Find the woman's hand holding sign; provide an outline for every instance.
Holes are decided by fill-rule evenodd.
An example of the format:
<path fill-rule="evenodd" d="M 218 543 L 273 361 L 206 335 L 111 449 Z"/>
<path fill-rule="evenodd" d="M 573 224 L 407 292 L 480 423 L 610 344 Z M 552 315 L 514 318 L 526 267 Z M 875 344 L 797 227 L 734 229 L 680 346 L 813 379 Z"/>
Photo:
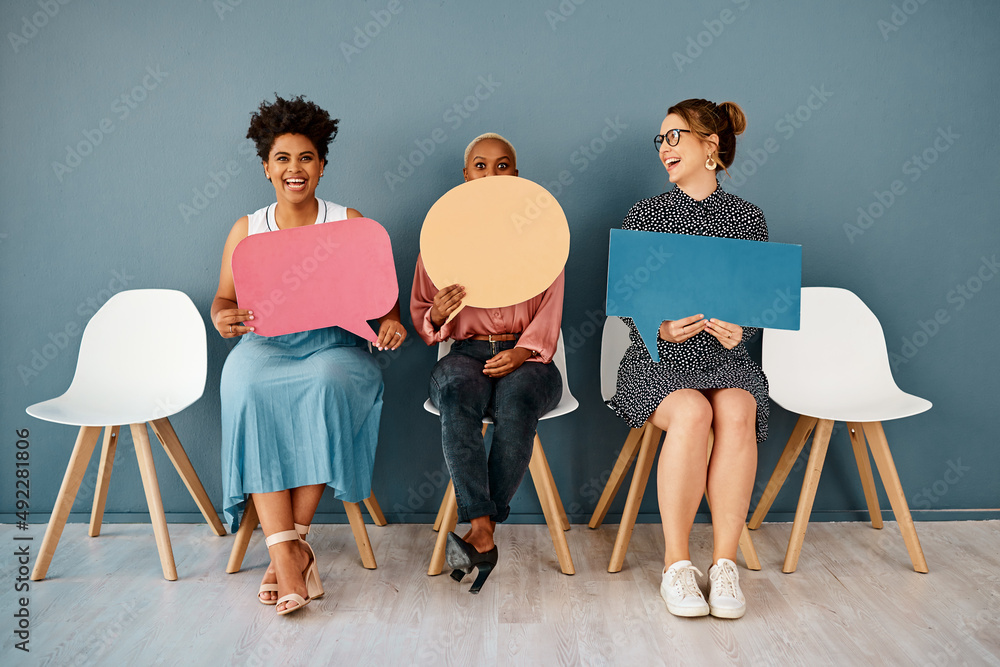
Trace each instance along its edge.
<path fill-rule="evenodd" d="M 704 315 L 700 314 L 677 320 L 666 320 L 661 323 L 659 330 L 659 337 L 667 342 L 676 343 L 681 343 L 696 335 L 706 328 L 707 321 L 703 319 Z"/>
<path fill-rule="evenodd" d="M 433 300 L 433 304 L 430 311 L 430 318 L 436 329 L 439 329 L 447 320 L 462 304 L 462 300 L 466 294 L 464 286 L 453 284 L 438 291 Z"/>
<path fill-rule="evenodd" d="M 682 343 L 705 330 L 715 338 L 727 349 L 734 349 L 742 340 L 743 330 L 740 326 L 716 319 L 704 319 L 703 313 L 678 320 L 666 320 L 661 323 L 659 330 L 659 338 L 672 343 Z"/>
<path fill-rule="evenodd" d="M 743 330 L 741 326 L 714 319 L 706 320 L 706 330 L 713 336 L 727 349 L 733 349 L 742 341 L 743 335 Z"/>

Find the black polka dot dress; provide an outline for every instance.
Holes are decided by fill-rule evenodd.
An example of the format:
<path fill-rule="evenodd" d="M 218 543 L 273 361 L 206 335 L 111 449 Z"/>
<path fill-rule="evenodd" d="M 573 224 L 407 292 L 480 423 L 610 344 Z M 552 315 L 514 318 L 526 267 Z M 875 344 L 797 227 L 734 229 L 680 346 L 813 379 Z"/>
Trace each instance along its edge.
<path fill-rule="evenodd" d="M 680 344 L 657 339 L 657 347 L 661 361 L 656 363 L 650 356 L 631 318 L 622 318 L 630 329 L 631 344 L 622 358 L 618 372 L 616 393 L 607 404 L 633 428 L 641 427 L 666 396 L 679 389 L 741 388 L 752 394 L 757 404 L 756 434 L 758 443 L 766 439 L 769 404 L 767 380 L 760 366 L 751 359 L 744 343 L 757 333 L 758 329 L 745 326 L 742 341 L 730 351 L 705 330 Z M 765 219 L 761 209 L 718 187 L 706 200 L 696 201 L 676 187 L 666 193 L 636 203 L 629 211 L 622 225 L 622 229 L 767 241 L 768 236 Z"/>

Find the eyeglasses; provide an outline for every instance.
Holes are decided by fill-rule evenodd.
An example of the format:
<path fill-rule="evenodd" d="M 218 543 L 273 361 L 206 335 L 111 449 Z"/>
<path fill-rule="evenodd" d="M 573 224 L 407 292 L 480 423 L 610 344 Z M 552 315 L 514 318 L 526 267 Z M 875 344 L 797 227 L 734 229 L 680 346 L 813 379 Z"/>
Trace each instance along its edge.
<path fill-rule="evenodd" d="M 681 132 L 691 132 L 690 130 L 678 129 L 672 129 L 663 134 L 654 136 L 654 142 L 657 152 L 661 150 L 661 145 L 665 139 L 668 146 L 675 146 L 679 143 Z"/>

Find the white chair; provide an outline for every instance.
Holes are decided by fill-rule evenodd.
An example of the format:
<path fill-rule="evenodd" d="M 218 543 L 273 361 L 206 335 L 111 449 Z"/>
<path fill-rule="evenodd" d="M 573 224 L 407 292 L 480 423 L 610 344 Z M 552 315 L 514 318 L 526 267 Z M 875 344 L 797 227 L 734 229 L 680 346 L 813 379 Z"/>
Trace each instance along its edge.
<path fill-rule="evenodd" d="M 655 459 L 663 431 L 647 421 L 641 428 L 633 428 L 628 435 L 588 525 L 592 529 L 598 528 L 602 523 L 630 467 L 638 460 L 627 497 L 608 569 L 612 573 L 619 572 L 622 568 L 641 502 Z M 619 364 L 630 343 L 629 329 L 619 317 L 608 317 L 605 321 L 602 338 L 601 365 L 601 390 L 604 401 L 610 400 L 615 394 Z M 739 543 L 739 549 L 743 554 L 748 570 L 760 570 L 760 563 L 748 530 L 744 526 Z M 709 433 L 708 454 L 710 458 L 714 439 L 714 432 Z M 706 503 L 709 498 L 706 490 Z"/>
<path fill-rule="evenodd" d="M 574 574 L 575 570 L 564 531 L 569 530 L 570 526 L 539 438 L 536 432 L 529 469 L 556 552 L 561 571 L 565 574 Z M 428 570 L 429 575 L 440 574 L 444 565 L 447 534 L 455 529 L 457 522 L 457 503 L 453 483 L 450 479 L 433 528 L 439 532 Z M 571 392 L 568 381 L 562 332 L 560 331 L 557 349 L 552 360 L 562 377 L 562 395 L 558 405 L 539 419 L 546 420 L 573 412 L 580 405 Z M 447 355 L 453 342 L 449 340 L 438 345 L 438 360 Z M 440 411 L 428 398 L 423 407 L 427 412 L 440 416 Z M 483 418 L 483 436 L 492 422 L 488 416 Z"/>
<path fill-rule="evenodd" d="M 102 427 L 105 431 L 92 509 L 89 534 L 96 538 L 100 531 L 120 426 L 129 424 L 165 579 L 176 580 L 177 576 L 146 426 L 148 421 L 215 535 L 224 536 L 226 532 L 168 419 L 199 399 L 204 391 L 207 369 L 206 328 L 193 302 L 181 291 L 158 289 L 145 289 L 120 292 L 109 299 L 88 322 L 82 337 L 77 366 L 71 385 L 63 395 L 28 407 L 26 413 L 42 420 L 81 427 L 30 579 L 44 579 Z"/>
<path fill-rule="evenodd" d="M 753 530 L 759 527 L 811 433 L 815 431 L 783 568 L 787 574 L 796 569 L 834 422 L 846 421 L 873 527 L 882 528 L 882 519 L 865 441 L 866 436 L 915 571 L 926 573 L 928 569 L 881 422 L 922 413 L 932 406 L 930 401 L 902 392 L 893 380 L 881 325 L 872 311 L 854 293 L 841 288 L 815 287 L 801 289 L 801 327 L 799 331 L 768 330 L 763 338 L 763 363 L 773 402 L 800 416 L 749 524 Z"/>

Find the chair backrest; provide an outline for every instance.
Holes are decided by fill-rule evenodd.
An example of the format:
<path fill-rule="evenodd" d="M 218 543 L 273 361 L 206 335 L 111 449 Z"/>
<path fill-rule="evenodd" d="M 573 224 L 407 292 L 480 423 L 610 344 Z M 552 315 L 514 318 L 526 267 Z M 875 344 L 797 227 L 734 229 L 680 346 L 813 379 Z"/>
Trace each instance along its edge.
<path fill-rule="evenodd" d="M 75 374 L 65 397 L 97 393 L 111 400 L 133 405 L 156 404 L 164 413 L 147 419 L 171 416 L 202 397 L 207 375 L 207 342 L 204 322 L 191 299 L 181 291 L 162 289 L 139 289 L 120 292 L 111 297 L 89 321 L 83 333 Z"/>
<path fill-rule="evenodd" d="M 566 364 L 565 351 L 562 330 L 560 329 L 557 348 L 552 360 L 560 374 L 562 379 L 562 395 L 558 404 L 554 409 L 541 418 L 545 419 L 573 412 L 579 405 L 578 400 L 573 396 L 569 385 Z M 438 360 L 447 355 L 451 349 L 453 341 L 449 339 L 438 344 Z M 429 399 L 425 404 L 425 410 L 433 406 Z"/>
<path fill-rule="evenodd" d="M 559 372 L 562 380 L 562 395 L 559 402 L 555 408 L 542 417 L 547 419 L 574 411 L 579 405 L 578 401 L 572 394 L 568 380 L 568 374 L 566 364 L 565 348 L 562 330 L 560 329 L 557 347 L 552 360 Z"/>
<path fill-rule="evenodd" d="M 630 332 L 628 326 L 618 317 L 611 316 L 606 318 L 603 328 L 600 367 L 601 393 L 604 401 L 610 400 L 615 394 L 617 382 L 617 375 L 621 359 L 630 344 Z"/>
<path fill-rule="evenodd" d="M 854 294 L 847 289 L 827 287 L 805 287 L 801 293 L 801 322 L 799 331 L 768 329 L 763 336 L 762 365 L 768 380 L 771 397 L 779 404 L 794 411 L 794 406 L 804 399 L 811 403 L 848 392 L 852 394 L 899 391 L 892 376 L 882 327 L 874 313 Z"/>

